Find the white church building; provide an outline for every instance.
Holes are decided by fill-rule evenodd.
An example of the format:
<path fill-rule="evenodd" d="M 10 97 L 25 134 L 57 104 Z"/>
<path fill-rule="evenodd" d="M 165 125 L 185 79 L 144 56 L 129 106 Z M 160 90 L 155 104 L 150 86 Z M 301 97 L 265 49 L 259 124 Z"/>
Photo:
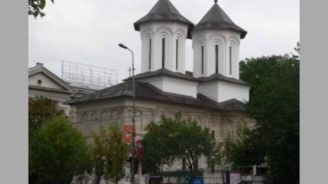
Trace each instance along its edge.
<path fill-rule="evenodd" d="M 195 119 L 202 126 L 210 129 L 218 142 L 222 142 L 228 135 L 236 135 L 238 128 L 243 127 L 250 127 L 254 125 L 254 121 L 246 112 L 246 104 L 249 98 L 250 85 L 239 79 L 239 49 L 241 40 L 246 36 L 247 32 L 232 21 L 216 2 L 199 22 L 195 25 L 183 16 L 179 12 L 169 0 L 159 0 L 149 13 L 134 23 L 134 29 L 140 32 L 142 45 L 141 54 L 141 73 L 135 75 L 136 85 L 136 128 L 137 140 L 141 140 L 146 131 L 146 126 L 152 121 L 158 121 L 161 115 L 172 116 L 177 113 L 181 113 L 182 117 Z M 121 83 L 71 100 L 66 103 L 73 107 L 76 113 L 75 125 L 87 136 L 91 136 L 92 131 L 97 130 L 102 126 L 106 127 L 117 123 L 120 127 L 131 124 L 133 98 L 131 77 Z M 186 61 L 186 39 L 192 39 L 193 61 Z M 186 62 L 193 62 L 193 71 L 186 71 Z"/>

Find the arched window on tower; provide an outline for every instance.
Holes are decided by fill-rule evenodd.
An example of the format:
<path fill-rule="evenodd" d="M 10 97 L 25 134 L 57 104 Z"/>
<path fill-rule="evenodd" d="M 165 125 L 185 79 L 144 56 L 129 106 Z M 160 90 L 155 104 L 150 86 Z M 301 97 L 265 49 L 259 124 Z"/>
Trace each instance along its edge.
<path fill-rule="evenodd" d="M 233 55 L 232 50 L 232 46 L 230 46 L 229 49 L 229 74 L 232 75 L 232 53 Z"/>
<path fill-rule="evenodd" d="M 218 45 L 215 45 L 215 73 L 218 73 L 219 63 L 219 49 Z"/>
<path fill-rule="evenodd" d="M 201 46 L 201 74 L 204 74 L 204 46 Z"/>
<path fill-rule="evenodd" d="M 178 59 L 179 61 L 179 42 L 177 38 L 176 43 L 176 70 L 178 70 L 178 66 L 179 62 Z"/>
<path fill-rule="evenodd" d="M 165 68 L 165 38 L 162 38 L 162 68 Z"/>
<path fill-rule="evenodd" d="M 151 60 L 152 54 L 151 56 L 152 50 L 152 41 L 153 40 L 149 39 L 149 70 L 151 70 Z"/>

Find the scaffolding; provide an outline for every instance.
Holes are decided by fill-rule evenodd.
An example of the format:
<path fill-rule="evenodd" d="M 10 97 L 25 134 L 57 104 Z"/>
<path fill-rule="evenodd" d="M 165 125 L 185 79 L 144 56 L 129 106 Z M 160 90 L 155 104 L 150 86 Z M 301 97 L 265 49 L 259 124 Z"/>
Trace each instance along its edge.
<path fill-rule="evenodd" d="M 102 67 L 89 65 L 65 60 L 63 60 L 62 63 L 62 68 L 61 75 L 62 79 L 69 83 L 71 84 L 69 85 L 76 87 L 93 89 L 97 90 L 112 86 L 118 83 L 118 74 L 117 70 L 105 68 Z"/>

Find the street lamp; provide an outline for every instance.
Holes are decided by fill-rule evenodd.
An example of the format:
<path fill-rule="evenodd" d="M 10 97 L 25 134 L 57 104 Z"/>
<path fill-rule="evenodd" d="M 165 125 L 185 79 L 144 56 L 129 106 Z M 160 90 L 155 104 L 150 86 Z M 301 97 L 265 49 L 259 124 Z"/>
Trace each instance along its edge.
<path fill-rule="evenodd" d="M 136 135 L 135 128 L 135 113 L 136 115 L 135 106 L 135 82 L 134 73 L 135 69 L 134 64 L 134 52 L 126 46 L 124 44 L 120 43 L 119 46 L 120 47 L 124 49 L 126 49 L 131 52 L 132 56 L 132 84 L 133 102 L 133 108 L 132 125 L 132 130 L 131 151 L 132 155 L 131 164 L 131 184 L 134 184 L 135 181 L 134 178 L 135 158 L 135 139 Z"/>

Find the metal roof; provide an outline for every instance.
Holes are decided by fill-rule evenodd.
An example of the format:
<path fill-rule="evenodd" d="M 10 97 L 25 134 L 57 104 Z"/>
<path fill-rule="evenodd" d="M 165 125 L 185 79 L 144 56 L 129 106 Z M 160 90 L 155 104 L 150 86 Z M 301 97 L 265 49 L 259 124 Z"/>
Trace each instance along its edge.
<path fill-rule="evenodd" d="M 187 70 L 186 74 L 171 71 L 167 69 L 161 69 L 154 71 L 150 71 L 142 73 L 135 75 L 135 79 L 138 80 L 138 79 L 142 79 L 159 76 L 166 76 L 181 79 L 198 82 L 204 82 L 219 81 L 223 81 L 238 84 L 248 86 L 250 86 L 247 82 L 237 79 L 229 77 L 223 76 L 222 74 L 216 73 L 211 75 L 207 77 L 198 77 L 200 78 L 193 77 L 193 73 L 188 71 Z M 131 79 L 131 76 L 130 78 L 124 79 L 124 81 Z"/>
<path fill-rule="evenodd" d="M 167 76 L 177 78 L 193 81 L 197 82 L 200 80 L 192 76 L 192 74 L 185 74 L 177 72 L 174 72 L 164 68 L 154 71 L 150 71 L 142 73 L 135 75 L 135 79 L 142 79 L 151 77 L 160 76 Z M 123 80 L 125 80 L 125 81 L 131 78 L 132 77 Z"/>
<path fill-rule="evenodd" d="M 218 81 L 222 81 L 238 84 L 248 86 L 249 86 L 251 85 L 246 82 L 242 80 L 228 77 L 226 77 L 219 73 L 214 73 L 216 74 L 213 74 L 207 77 L 202 77 L 198 78 L 201 82 L 205 82 Z"/>
<path fill-rule="evenodd" d="M 223 10 L 216 2 L 212 7 L 201 20 L 195 27 L 195 31 L 203 29 L 226 29 L 235 31 L 241 33 L 241 38 L 243 38 L 246 36 L 247 32 L 242 28 L 235 24 Z"/>
<path fill-rule="evenodd" d="M 179 13 L 179 12 L 169 0 L 159 0 L 146 16 L 143 17 L 136 22 L 135 21 L 134 26 L 135 30 L 140 31 L 140 25 L 143 23 L 155 21 L 171 21 L 183 23 L 188 25 L 188 38 L 191 38 L 191 33 L 194 27 L 194 24 Z"/>
<path fill-rule="evenodd" d="M 177 94 L 173 93 L 165 92 L 155 87 L 148 83 L 141 82 L 137 82 L 135 87 L 136 91 L 136 98 L 138 99 L 156 101 L 167 103 L 171 103 L 183 105 L 194 106 L 219 110 L 244 111 L 246 111 L 245 103 L 239 101 L 235 99 L 233 99 L 220 103 L 214 101 L 199 93 L 196 98 L 189 96 Z M 99 101 L 122 97 L 127 98 L 132 98 L 133 95 L 132 90 L 132 80 L 127 81 L 105 89 L 70 100 L 65 103 L 70 104 L 75 104 L 87 102 L 87 103 L 91 103 L 95 101 Z"/>

